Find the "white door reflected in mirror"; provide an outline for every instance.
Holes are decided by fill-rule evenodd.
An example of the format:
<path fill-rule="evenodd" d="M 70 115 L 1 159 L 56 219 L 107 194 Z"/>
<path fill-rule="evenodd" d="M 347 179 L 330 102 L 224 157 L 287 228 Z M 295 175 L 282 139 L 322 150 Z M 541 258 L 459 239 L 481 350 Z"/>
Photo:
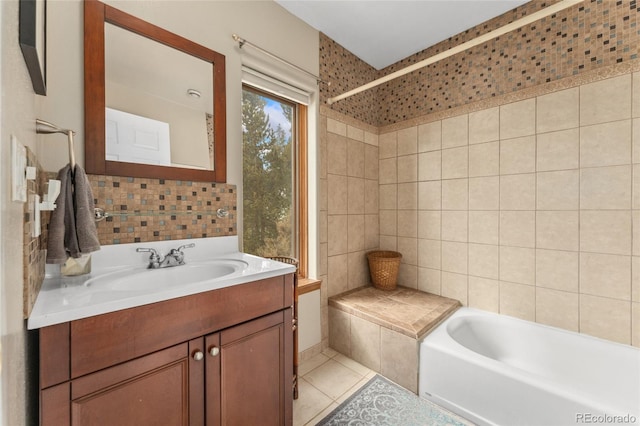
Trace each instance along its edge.
<path fill-rule="evenodd" d="M 114 25 L 107 23 L 105 27 L 105 105 L 110 109 L 166 124 L 168 129 L 169 157 L 160 159 L 153 150 L 144 145 L 156 143 L 148 140 L 145 131 L 135 143 L 142 143 L 144 147 L 133 152 L 133 160 L 124 157 L 114 158 L 111 151 L 109 112 L 107 112 L 106 133 L 106 160 L 209 170 L 213 170 L 214 161 L 213 118 L 213 64 L 199 58 Z M 122 133 L 119 129 L 117 142 L 122 145 Z M 127 147 L 124 151 L 116 154 L 123 155 L 131 147 Z M 145 158 L 144 153 L 154 154 Z"/>
<path fill-rule="evenodd" d="M 112 161 L 122 161 L 136 163 L 171 166 L 170 134 L 169 123 L 143 117 L 106 107 L 106 159 Z"/>

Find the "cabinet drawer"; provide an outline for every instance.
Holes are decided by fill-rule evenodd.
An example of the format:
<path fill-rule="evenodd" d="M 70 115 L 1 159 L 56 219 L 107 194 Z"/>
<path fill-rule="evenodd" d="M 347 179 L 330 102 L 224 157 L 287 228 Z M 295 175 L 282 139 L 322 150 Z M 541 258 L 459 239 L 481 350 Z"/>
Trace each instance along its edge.
<path fill-rule="evenodd" d="M 291 282 L 294 277 L 290 274 L 170 300 L 83 319 L 71 322 L 71 377 L 75 378 L 197 337 L 232 326 L 287 307 L 292 304 Z"/>
<path fill-rule="evenodd" d="M 75 400 L 100 391 L 104 389 L 111 388 L 119 384 L 130 380 L 145 373 L 163 368 L 169 365 L 180 363 L 185 361 L 189 355 L 187 342 L 149 355 L 103 370 L 85 376 L 72 381 L 71 399 Z"/>

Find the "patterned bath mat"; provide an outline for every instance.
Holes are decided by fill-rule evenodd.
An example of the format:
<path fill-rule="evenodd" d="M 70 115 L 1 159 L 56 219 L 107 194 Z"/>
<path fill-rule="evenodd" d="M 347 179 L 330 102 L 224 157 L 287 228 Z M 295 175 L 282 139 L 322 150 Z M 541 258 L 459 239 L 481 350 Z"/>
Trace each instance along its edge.
<path fill-rule="evenodd" d="M 473 424 L 442 408 L 389 381 L 380 375 L 377 375 L 318 423 L 319 426 L 336 426 L 340 425 L 359 426 L 456 426 L 467 426 Z"/>

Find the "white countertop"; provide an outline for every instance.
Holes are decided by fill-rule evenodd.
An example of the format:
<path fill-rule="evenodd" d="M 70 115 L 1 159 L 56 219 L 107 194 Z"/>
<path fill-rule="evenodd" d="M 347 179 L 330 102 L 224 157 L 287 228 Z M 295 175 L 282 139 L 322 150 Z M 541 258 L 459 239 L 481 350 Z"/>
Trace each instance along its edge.
<path fill-rule="evenodd" d="M 295 272 L 295 266 L 239 252 L 237 236 L 232 237 L 219 237 L 103 246 L 100 251 L 92 253 L 92 272 L 81 276 L 69 277 L 59 276 L 59 265 L 47 265 L 47 273 L 31 314 L 28 320 L 28 329 L 36 329 L 61 323 L 208 291 Z M 184 268 L 190 263 L 205 262 L 218 259 L 224 262 L 246 265 L 244 268 L 218 278 L 156 289 L 146 284 L 145 289 L 135 288 L 135 283 L 131 288 L 112 290 L 96 285 L 87 284 L 99 278 L 104 281 L 107 276 L 119 276 L 138 274 L 161 274 L 169 269 L 172 274 L 180 273 L 180 268 Z M 172 249 L 195 242 L 196 247 L 184 249 L 186 265 L 163 269 L 147 270 L 149 253 L 136 253 L 136 248 L 143 247 L 154 248 L 163 256 Z"/>

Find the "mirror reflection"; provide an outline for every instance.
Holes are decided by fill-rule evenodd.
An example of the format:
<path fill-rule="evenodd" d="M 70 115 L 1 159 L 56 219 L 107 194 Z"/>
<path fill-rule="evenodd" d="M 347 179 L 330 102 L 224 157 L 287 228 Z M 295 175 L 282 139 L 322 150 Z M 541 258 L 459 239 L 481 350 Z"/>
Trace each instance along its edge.
<path fill-rule="evenodd" d="M 105 152 L 106 160 L 210 170 L 214 169 L 213 110 L 213 64 L 106 22 L 105 27 L 105 75 L 106 135 Z"/>

